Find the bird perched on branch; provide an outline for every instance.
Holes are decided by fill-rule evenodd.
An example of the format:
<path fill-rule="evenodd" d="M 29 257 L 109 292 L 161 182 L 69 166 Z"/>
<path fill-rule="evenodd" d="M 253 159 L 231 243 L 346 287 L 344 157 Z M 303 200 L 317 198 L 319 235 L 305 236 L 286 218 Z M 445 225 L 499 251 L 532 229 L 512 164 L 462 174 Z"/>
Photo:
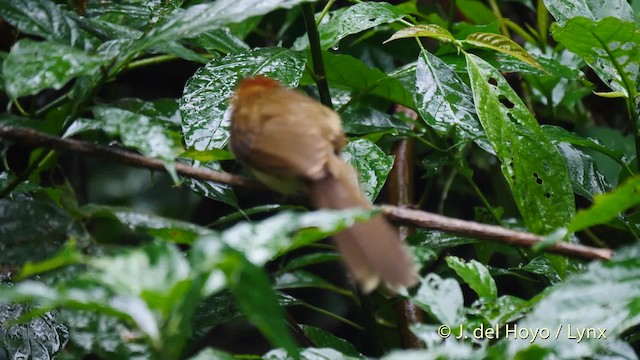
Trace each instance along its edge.
<path fill-rule="evenodd" d="M 342 209 L 356 207 L 369 209 L 373 207 L 360 191 L 355 170 L 338 156 L 346 140 L 339 115 L 310 97 L 284 87 L 274 80 L 263 76 L 258 76 L 242 80 L 235 91 L 231 121 L 231 149 L 237 159 L 251 170 L 257 178 L 273 189 L 285 194 L 305 193 L 316 208 Z M 365 222 L 359 223 L 333 236 L 334 240 L 348 270 L 364 292 L 370 292 L 382 282 L 394 290 L 413 285 L 417 280 L 416 270 L 411 257 L 396 230 L 380 214 Z"/>

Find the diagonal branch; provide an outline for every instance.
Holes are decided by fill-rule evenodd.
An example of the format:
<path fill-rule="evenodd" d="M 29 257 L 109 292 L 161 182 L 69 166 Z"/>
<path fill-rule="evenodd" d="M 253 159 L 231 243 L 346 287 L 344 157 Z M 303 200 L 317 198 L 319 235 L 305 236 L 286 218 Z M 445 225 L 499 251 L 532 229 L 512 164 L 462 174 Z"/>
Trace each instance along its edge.
<path fill-rule="evenodd" d="M 542 237 L 531 233 L 512 230 L 498 226 L 485 224 L 448 217 L 418 210 L 414 210 L 395 206 L 384 206 L 383 210 L 387 217 L 399 223 L 441 230 L 461 235 L 513 245 L 531 248 L 542 241 Z M 61 138 L 27 128 L 5 125 L 0 125 L 0 137 L 19 143 L 59 150 L 76 152 L 128 165 L 166 172 L 165 162 L 119 148 L 98 145 L 85 141 Z M 180 175 L 191 178 L 216 182 L 229 185 L 247 187 L 267 190 L 264 186 L 250 179 L 228 173 L 193 167 L 176 162 L 175 168 Z M 590 260 L 598 259 L 607 260 L 613 256 L 613 250 L 591 247 L 579 244 L 559 243 L 546 248 L 544 251 L 556 253 L 572 257 Z"/>

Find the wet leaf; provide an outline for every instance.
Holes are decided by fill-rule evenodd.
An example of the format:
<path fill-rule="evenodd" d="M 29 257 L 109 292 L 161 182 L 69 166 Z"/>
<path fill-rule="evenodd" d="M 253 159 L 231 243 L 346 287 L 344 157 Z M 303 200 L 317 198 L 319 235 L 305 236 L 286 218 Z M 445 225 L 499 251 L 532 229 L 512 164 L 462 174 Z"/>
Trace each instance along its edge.
<path fill-rule="evenodd" d="M 202 34 L 195 38 L 195 42 L 205 49 L 210 52 L 219 51 L 227 54 L 249 50 L 249 46 L 240 39 L 231 33 L 231 31 L 227 28 L 220 28 Z"/>
<path fill-rule="evenodd" d="M 328 20 L 318 24 L 318 31 L 320 39 L 320 45 L 323 50 L 337 47 L 340 41 L 349 35 L 356 34 L 379 25 L 394 22 L 403 18 L 405 14 L 392 5 L 385 2 L 365 2 L 354 4 L 348 7 L 342 8 L 327 14 Z M 294 45 L 294 49 L 301 50 L 309 46 L 307 35 L 299 38 Z"/>
<path fill-rule="evenodd" d="M 554 39 L 563 45 L 570 51 L 582 57 L 601 79 L 606 84 L 614 91 L 623 93 L 627 98 L 634 97 L 637 92 L 636 83 L 640 67 L 640 30 L 636 24 L 611 17 L 605 18 L 597 22 L 581 17 L 569 19 L 564 27 L 556 26 L 551 29 Z"/>
<path fill-rule="evenodd" d="M 625 22 L 634 22 L 634 14 L 632 9 L 628 2 L 624 0 L 586 0 L 578 2 L 570 0 L 544 0 L 545 6 L 558 23 L 563 26 L 568 21 L 577 17 L 582 17 L 596 21 L 602 20 L 607 17 L 611 17 L 619 19 Z"/>
<path fill-rule="evenodd" d="M 197 193 L 214 200 L 219 201 L 237 208 L 238 204 L 235 192 L 231 186 L 211 181 L 208 181 L 191 178 L 184 178 L 184 184 Z M 218 162 L 206 162 L 194 161 L 192 166 L 205 168 L 217 171 L 222 171 L 222 168 Z"/>
<path fill-rule="evenodd" d="M 464 301 L 462 291 L 456 280 L 452 279 L 443 279 L 435 273 L 430 273 L 423 279 L 417 292 L 412 298 L 415 304 L 436 318 L 441 323 L 448 326 L 455 326 L 461 323 L 463 319 Z"/>
<path fill-rule="evenodd" d="M 456 142 L 475 140 L 485 148 L 490 148 L 478 119 L 474 105 L 471 90 L 454 71 L 437 57 L 424 50 L 420 55 L 417 63 L 414 99 L 419 113 L 428 125 L 441 135 L 446 135 L 452 131 L 456 134 Z"/>
<path fill-rule="evenodd" d="M 301 77 L 305 64 L 304 54 L 283 48 L 262 48 L 231 54 L 225 57 L 213 60 L 199 70 L 187 81 L 180 104 L 180 109 L 182 116 L 182 124 L 185 142 L 188 148 L 201 151 L 213 149 L 221 149 L 225 147 L 229 138 L 229 102 L 236 84 L 245 77 L 261 74 L 268 76 L 280 81 L 286 87 L 296 87 Z"/>
<path fill-rule="evenodd" d="M 565 164 L 557 149 L 544 133 L 537 122 L 529 112 L 524 104 L 498 71 L 487 63 L 474 55 L 468 54 L 469 73 L 477 112 L 488 139 L 500 160 L 503 174 L 510 186 L 515 201 L 528 228 L 534 233 L 547 233 L 559 227 L 566 226 L 573 216 L 575 207 L 573 193 Z"/>
<path fill-rule="evenodd" d="M 372 203 L 375 200 L 386 181 L 387 177 L 393 166 L 394 161 L 394 157 L 390 155 L 386 155 L 375 143 L 365 139 L 358 139 L 347 144 L 342 151 L 342 158 L 353 166 L 358 173 L 361 190 Z"/>
<path fill-rule="evenodd" d="M 455 256 L 448 256 L 446 259 L 447 265 L 457 273 L 478 295 L 482 299 L 486 301 L 492 301 L 497 299 L 498 292 L 495 281 L 491 276 L 488 269 L 481 263 L 472 259 L 467 262 Z"/>
<path fill-rule="evenodd" d="M 298 269 L 297 271 L 284 273 L 276 277 L 273 288 L 278 290 L 304 288 L 314 288 L 327 290 L 346 295 L 351 295 L 351 292 L 345 289 L 336 286 L 324 279 L 312 273 Z"/>
<path fill-rule="evenodd" d="M 577 149 L 571 145 L 566 143 L 560 143 L 557 146 L 566 163 L 569 178 L 570 178 L 574 192 L 592 201 L 594 200 L 594 195 L 603 193 L 609 190 L 611 186 L 602 174 L 598 169 L 592 157 Z"/>
<path fill-rule="evenodd" d="M 14 26 L 24 33 L 38 36 L 51 41 L 87 50 L 93 47 L 92 43 L 94 40 L 85 32 L 80 27 L 72 14 L 64 10 L 58 5 L 51 1 L 45 0 L 11 0 L 11 1 L 0 1 L 0 17 Z"/>
<path fill-rule="evenodd" d="M 88 54 L 82 51 L 69 46 L 46 41 L 38 42 L 27 39 L 23 39 L 13 45 L 11 51 L 3 63 L 3 73 L 5 80 L 5 87 L 8 95 L 14 98 L 36 94 L 45 89 L 59 89 L 73 78 L 80 76 L 93 74 L 100 71 L 100 67 L 107 62 L 104 58 Z"/>
<path fill-rule="evenodd" d="M 566 281 L 544 292 L 530 314 L 517 324 L 518 328 L 548 329 L 550 336 L 546 338 L 539 336 L 535 339 L 531 336 L 524 338 L 510 339 L 508 343 L 509 357 L 522 356 L 534 348 L 543 349 L 559 358 L 594 357 L 603 352 L 611 352 L 615 353 L 621 342 L 620 338 L 624 331 L 640 323 L 640 249 L 636 246 L 629 248 L 621 249 L 611 261 L 591 263 L 586 272 L 569 277 Z M 578 341 L 578 331 L 582 331 L 583 337 Z M 606 339 L 599 336 L 604 333 Z"/>
<path fill-rule="evenodd" d="M 49 311 L 25 323 L 18 321 L 21 317 L 27 314 L 35 308 L 31 305 L 19 304 L 14 304 L 0 301 L 0 348 L 7 352 L 10 359 L 40 359 L 45 360 L 54 358 L 56 354 L 61 352 L 65 347 L 69 339 L 69 332 L 67 326 L 61 323 L 57 311 Z"/>

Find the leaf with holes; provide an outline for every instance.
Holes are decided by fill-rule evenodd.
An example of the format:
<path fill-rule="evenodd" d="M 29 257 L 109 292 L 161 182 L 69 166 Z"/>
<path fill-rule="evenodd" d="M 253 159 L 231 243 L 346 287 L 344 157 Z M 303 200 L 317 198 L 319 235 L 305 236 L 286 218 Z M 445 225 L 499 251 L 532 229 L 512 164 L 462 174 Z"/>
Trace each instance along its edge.
<path fill-rule="evenodd" d="M 396 32 L 388 39 L 383 42 L 385 43 L 402 38 L 421 37 L 427 37 L 436 39 L 441 41 L 445 43 L 453 43 L 457 41 L 453 35 L 446 29 L 440 26 L 433 24 L 418 24 L 420 25 L 411 26 L 400 30 Z"/>
<path fill-rule="evenodd" d="M 385 23 L 391 23 L 401 19 L 406 15 L 401 11 L 392 5 L 384 2 L 363 2 L 344 8 L 339 9 L 328 14 L 330 20 L 318 24 L 318 31 L 320 39 L 320 46 L 324 50 L 337 46 L 341 40 L 349 35 L 358 33 Z M 309 46 L 308 35 L 299 38 L 294 45 L 294 49 L 303 50 Z"/>
<path fill-rule="evenodd" d="M 501 162 L 502 172 L 510 187 L 515 201 L 528 228 L 533 232 L 543 234 L 567 225 L 573 216 L 575 207 L 573 193 L 564 161 L 556 148 L 544 133 L 535 119 L 501 74 L 487 62 L 472 54 L 466 54 L 476 110 L 489 141 Z"/>
<path fill-rule="evenodd" d="M 614 91 L 623 93 L 627 98 L 634 99 L 637 92 L 636 88 L 640 65 L 640 30 L 636 24 L 609 17 L 596 22 L 582 17 L 569 19 L 564 27 L 556 26 L 552 27 L 552 32 L 554 39 L 563 45 L 570 51 L 582 57 L 600 78 L 604 82 Z"/>
<path fill-rule="evenodd" d="M 519 45 L 509 38 L 503 35 L 488 33 L 482 33 L 478 32 L 469 35 L 463 42 L 477 47 L 486 48 L 510 55 L 530 65 L 543 71 L 545 71 L 535 58 Z"/>
<path fill-rule="evenodd" d="M 374 143 L 366 139 L 358 139 L 347 144 L 343 149 L 342 155 L 343 159 L 350 163 L 358 172 L 361 189 L 369 200 L 373 202 L 386 181 L 387 177 L 393 166 L 394 161 L 394 157 L 386 154 Z"/>
<path fill-rule="evenodd" d="M 180 103 L 184 139 L 188 148 L 203 151 L 213 149 L 221 149 L 225 147 L 229 138 L 229 102 L 236 84 L 245 77 L 261 74 L 277 79 L 284 85 L 290 87 L 296 87 L 302 75 L 306 61 L 303 53 L 276 47 L 250 50 L 229 55 L 225 57 L 213 60 L 199 70 L 187 81 Z"/>
<path fill-rule="evenodd" d="M 580 1 L 568 0 L 544 0 L 544 5 L 555 19 L 559 25 L 563 25 L 570 19 L 578 17 L 582 17 L 596 21 L 602 20 L 607 17 L 611 17 L 619 19 L 625 22 L 634 22 L 634 12 L 627 0 L 584 0 Z"/>

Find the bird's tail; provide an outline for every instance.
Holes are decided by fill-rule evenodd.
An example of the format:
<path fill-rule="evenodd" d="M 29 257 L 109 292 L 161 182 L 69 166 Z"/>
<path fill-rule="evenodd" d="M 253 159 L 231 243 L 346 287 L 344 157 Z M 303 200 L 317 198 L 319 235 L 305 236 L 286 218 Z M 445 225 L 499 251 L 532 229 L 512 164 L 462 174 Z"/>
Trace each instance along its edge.
<path fill-rule="evenodd" d="M 334 240 L 349 271 L 365 293 L 372 291 L 382 282 L 394 290 L 413 285 L 417 280 L 416 269 L 406 246 L 401 240 L 397 231 L 380 214 L 365 222 L 360 222 L 334 236 Z M 336 156 L 330 159 L 328 166 L 330 175 L 321 180 L 314 182 L 310 188 L 310 194 L 313 204 L 318 208 L 345 209 L 353 207 L 372 208 L 372 206 L 362 194 L 358 186 L 355 169 Z"/>

